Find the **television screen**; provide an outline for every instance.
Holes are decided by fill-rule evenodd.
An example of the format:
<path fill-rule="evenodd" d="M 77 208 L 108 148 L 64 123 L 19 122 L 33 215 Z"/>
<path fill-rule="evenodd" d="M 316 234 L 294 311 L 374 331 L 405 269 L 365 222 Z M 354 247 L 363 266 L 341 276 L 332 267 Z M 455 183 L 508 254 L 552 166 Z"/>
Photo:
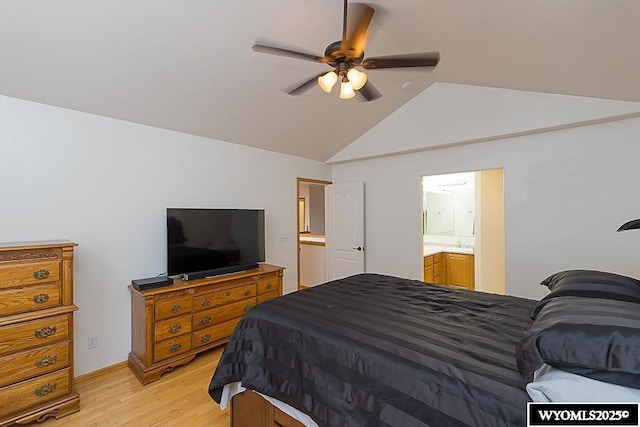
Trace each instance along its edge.
<path fill-rule="evenodd" d="M 167 208 L 167 272 L 169 276 L 183 275 L 187 278 L 203 277 L 243 270 L 257 267 L 259 262 L 265 262 L 264 219 L 264 210 L 242 209 L 211 209 Z"/>

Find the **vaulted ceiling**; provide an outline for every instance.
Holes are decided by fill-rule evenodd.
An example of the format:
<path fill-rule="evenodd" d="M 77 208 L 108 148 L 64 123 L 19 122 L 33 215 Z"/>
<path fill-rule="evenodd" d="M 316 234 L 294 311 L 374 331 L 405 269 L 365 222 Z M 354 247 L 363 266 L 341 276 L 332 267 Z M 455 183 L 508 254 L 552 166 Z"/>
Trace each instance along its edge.
<path fill-rule="evenodd" d="M 322 56 L 326 45 L 341 38 L 342 0 L 199 0 L 185 1 L 153 0 L 59 0 L 48 2 L 33 0 L 3 0 L 0 5 L 0 94 L 109 117 L 318 160 L 324 162 L 435 82 L 440 82 L 640 102 L 640 2 L 633 0 L 379 0 L 367 1 L 375 10 L 365 53 L 366 57 L 417 52 L 439 51 L 443 59 L 435 69 L 370 70 L 369 78 L 384 96 L 376 101 L 340 100 L 336 90 L 328 95 L 316 87 L 298 97 L 281 91 L 327 69 L 326 65 L 252 52 L 254 42 L 272 43 Z"/>

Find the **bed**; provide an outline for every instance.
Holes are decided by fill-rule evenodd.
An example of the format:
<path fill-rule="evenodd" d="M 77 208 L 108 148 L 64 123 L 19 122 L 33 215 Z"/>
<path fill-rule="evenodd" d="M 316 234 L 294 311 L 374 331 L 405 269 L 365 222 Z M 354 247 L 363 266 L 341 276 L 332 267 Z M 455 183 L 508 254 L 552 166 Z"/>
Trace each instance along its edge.
<path fill-rule="evenodd" d="M 331 282 L 263 303 L 250 310 L 238 325 L 225 349 L 210 383 L 209 395 L 224 407 L 233 397 L 232 426 L 286 425 L 327 426 L 524 426 L 526 422 L 526 405 L 532 398 L 526 387 L 538 384 L 550 384 L 539 374 L 561 366 L 561 372 L 593 382 L 605 381 L 623 391 L 632 390 L 629 399 L 640 398 L 634 384 L 640 385 L 640 352 L 640 306 L 640 281 L 621 288 L 623 298 L 614 298 L 618 294 L 578 295 L 565 283 L 583 282 L 585 278 L 559 274 L 542 283 L 552 292 L 542 301 L 469 291 L 378 274 L 362 274 Z M 592 314 L 592 305 L 602 306 L 603 298 L 607 303 L 606 312 L 624 312 L 622 326 L 607 319 L 612 328 L 626 327 L 625 343 L 614 361 L 592 356 L 588 367 L 547 356 L 549 348 L 561 348 L 577 325 Z M 576 306 L 576 299 L 586 307 L 580 321 L 568 328 L 566 315 L 558 316 L 557 302 Z M 606 331 L 598 330 L 596 339 L 602 340 Z M 623 366 L 599 366 L 608 363 L 627 363 Z M 558 332 L 558 327 L 568 329 L 565 335 Z M 534 390 L 545 395 L 544 386 Z M 571 391 L 576 383 L 569 381 Z"/>

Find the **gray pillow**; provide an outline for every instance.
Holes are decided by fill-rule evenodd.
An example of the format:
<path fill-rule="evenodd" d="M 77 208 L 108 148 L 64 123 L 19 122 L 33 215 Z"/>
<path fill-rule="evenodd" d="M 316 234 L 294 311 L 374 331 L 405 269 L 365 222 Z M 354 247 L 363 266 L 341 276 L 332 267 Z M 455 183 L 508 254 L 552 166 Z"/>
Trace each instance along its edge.
<path fill-rule="evenodd" d="M 542 281 L 541 285 L 548 287 L 551 292 L 539 301 L 530 312 L 530 318 L 535 319 L 540 311 L 549 301 L 559 297 L 572 296 L 588 298 L 607 299 L 632 302 L 640 305 L 640 281 L 633 278 L 613 273 L 591 270 L 568 270 L 553 274 Z"/>
<path fill-rule="evenodd" d="M 516 361 L 521 374 L 525 380 L 530 381 L 535 371 L 545 363 L 556 368 L 582 376 L 611 383 L 640 389 L 640 307 L 637 303 L 612 299 L 566 296 L 548 300 L 540 309 L 535 319 L 525 332 L 516 349 Z"/>

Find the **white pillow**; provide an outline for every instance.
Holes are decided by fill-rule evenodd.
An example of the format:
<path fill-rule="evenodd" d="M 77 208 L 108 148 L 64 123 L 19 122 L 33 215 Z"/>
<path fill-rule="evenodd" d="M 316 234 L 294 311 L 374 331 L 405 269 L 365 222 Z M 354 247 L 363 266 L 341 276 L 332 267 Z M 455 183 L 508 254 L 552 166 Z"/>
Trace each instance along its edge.
<path fill-rule="evenodd" d="M 526 385 L 527 392 L 534 402 L 640 402 L 640 389 L 632 388 L 603 382 L 584 377 L 557 369 L 545 364 L 534 373 L 534 381 Z"/>

